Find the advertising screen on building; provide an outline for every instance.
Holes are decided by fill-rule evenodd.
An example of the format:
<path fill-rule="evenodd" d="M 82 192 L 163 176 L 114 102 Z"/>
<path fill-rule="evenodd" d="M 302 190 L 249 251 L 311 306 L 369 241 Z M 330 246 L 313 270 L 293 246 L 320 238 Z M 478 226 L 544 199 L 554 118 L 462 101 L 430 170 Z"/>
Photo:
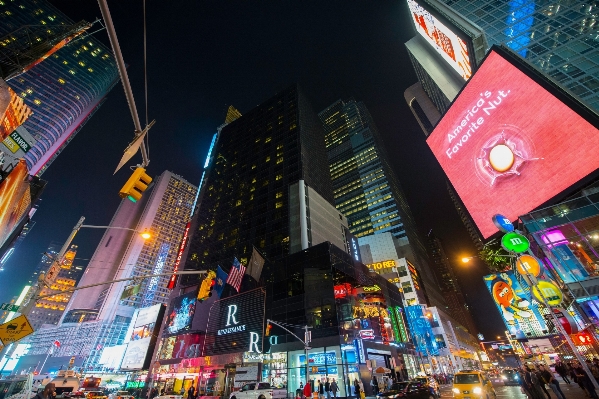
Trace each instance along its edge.
<path fill-rule="evenodd" d="M 265 292 L 260 288 L 214 302 L 209 313 L 209 322 L 205 340 L 204 356 L 211 356 L 223 354 L 240 352 L 263 353 L 263 342 L 265 299 Z"/>
<path fill-rule="evenodd" d="M 127 346 L 120 367 L 121 370 L 136 370 L 147 369 L 150 364 L 151 358 L 156 342 L 156 336 L 159 330 L 165 311 L 165 305 L 158 304 L 147 308 L 138 309 L 134 315 L 132 325 L 130 326 Z"/>
<path fill-rule="evenodd" d="M 466 41 L 459 37 L 456 33 L 434 16 L 422 6 L 426 3 L 408 0 L 408 4 L 416 30 L 442 57 L 450 66 L 460 74 L 464 80 L 468 80 L 472 74 L 472 68 L 468 48 Z"/>
<path fill-rule="evenodd" d="M 22 219 L 27 216 L 31 208 L 31 196 L 28 178 L 28 171 L 24 160 L 21 160 L 4 180 L 0 184 L 0 246 L 4 244 Z"/>
<path fill-rule="evenodd" d="M 539 308 L 537 301 L 533 301 L 530 294 L 530 290 L 528 286 L 519 282 L 516 278 L 514 271 L 509 271 L 499 274 L 492 274 L 484 277 L 486 285 L 499 311 L 500 316 L 507 328 L 512 338 L 517 339 L 536 338 L 548 335 L 548 328 Z"/>
<path fill-rule="evenodd" d="M 191 292 L 173 299 L 169 308 L 166 322 L 167 324 L 163 334 L 168 335 L 177 334 L 181 332 L 188 331 L 191 327 L 196 306 L 197 298 L 197 292 Z"/>
<path fill-rule="evenodd" d="M 492 220 L 493 214 L 500 213 L 513 220 L 550 200 L 599 168 L 597 152 L 599 145 L 599 130 L 563 102 L 565 101 L 592 119 L 591 113 L 562 92 L 551 86 L 539 77 L 534 80 L 519 69 L 520 61 L 502 49 L 494 47 L 476 73 L 470 80 L 426 141 L 485 239 L 498 231 Z"/>

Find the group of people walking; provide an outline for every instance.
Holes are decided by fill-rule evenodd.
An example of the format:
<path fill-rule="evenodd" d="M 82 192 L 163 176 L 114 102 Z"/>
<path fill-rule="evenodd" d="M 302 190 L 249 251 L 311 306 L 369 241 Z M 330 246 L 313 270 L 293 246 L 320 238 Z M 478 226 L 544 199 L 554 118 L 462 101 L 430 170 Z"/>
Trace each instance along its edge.
<path fill-rule="evenodd" d="M 520 382 L 523 392 L 527 395 L 529 399 L 552 399 L 549 394 L 547 387 L 552 390 L 558 399 L 566 399 L 558 381 L 548 366 L 540 364 L 535 367 L 527 366 L 522 367 L 519 371 L 520 375 Z M 591 378 L 599 381 L 599 359 L 595 358 L 592 361 L 587 359 L 586 364 L 592 375 L 588 375 L 579 362 L 570 362 L 566 364 L 558 360 L 555 365 L 555 371 L 562 379 L 566 384 L 577 383 L 584 392 L 588 398 L 599 399 L 595 387 Z"/>
<path fill-rule="evenodd" d="M 338 385 L 334 377 L 331 382 L 328 378 L 315 382 L 314 391 L 313 391 L 312 384 L 308 383 L 304 386 L 302 381 L 300 383 L 300 387 L 297 391 L 296 397 L 300 395 L 300 392 L 302 392 L 304 398 L 308 398 L 312 397 L 313 392 L 317 392 L 319 399 L 324 399 L 326 396 L 326 399 L 336 398 L 339 391 Z"/>

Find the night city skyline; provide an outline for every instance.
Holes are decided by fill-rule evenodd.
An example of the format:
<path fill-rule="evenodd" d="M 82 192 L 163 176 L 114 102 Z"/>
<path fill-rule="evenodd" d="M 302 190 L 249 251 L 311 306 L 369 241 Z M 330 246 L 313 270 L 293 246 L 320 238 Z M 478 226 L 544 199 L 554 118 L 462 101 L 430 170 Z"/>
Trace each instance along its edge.
<path fill-rule="evenodd" d="M 195 185 L 199 183 L 206 154 L 216 128 L 223 123 L 228 106 L 233 105 L 243 114 L 291 84 L 299 83 L 317 113 L 338 99 L 354 98 L 367 106 L 380 131 L 394 170 L 404 189 L 418 228 L 423 236 L 431 229 L 442 239 L 468 297 L 482 297 L 470 304 L 481 332 L 495 336 L 503 328 L 482 280 L 484 269 L 471 263 L 466 266 L 458 260 L 463 256 L 474 255 L 476 251 L 447 194 L 443 172 L 425 143 L 425 137 L 405 102 L 403 91 L 417 80 L 404 45 L 415 33 L 405 2 L 361 3 L 327 3 L 305 2 L 300 5 L 239 3 L 215 6 L 197 3 L 147 4 L 148 86 L 149 120 L 156 119 L 156 124 L 150 131 L 150 176 L 157 176 L 165 170 L 173 171 Z M 119 205 L 118 191 L 130 173 L 126 167 L 112 175 L 125 147 L 132 138 L 133 126 L 120 81 L 107 96 L 107 100 L 42 176 L 48 182 L 35 217 L 36 225 L 5 266 L 0 302 L 7 302 L 21 291 L 50 241 L 64 241 L 80 216 L 86 216 L 86 224 L 107 225 Z M 134 91 L 140 118 L 145 121 L 143 82 L 143 31 L 141 2 L 122 4 L 114 1 L 111 11 Z M 74 20 L 93 20 L 101 15 L 97 3 L 64 0 L 51 2 Z M 103 232 L 82 229 L 73 242 L 79 246 L 75 265 L 86 265 Z M 93 35 L 109 46 L 105 31 Z M 140 161 L 138 154 L 128 166 Z"/>

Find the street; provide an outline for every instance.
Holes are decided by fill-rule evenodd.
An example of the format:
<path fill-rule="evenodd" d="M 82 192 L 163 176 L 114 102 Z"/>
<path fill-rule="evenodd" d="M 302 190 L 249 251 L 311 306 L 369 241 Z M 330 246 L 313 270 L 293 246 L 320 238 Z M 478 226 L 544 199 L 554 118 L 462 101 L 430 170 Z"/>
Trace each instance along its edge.
<path fill-rule="evenodd" d="M 526 395 L 522 394 L 519 386 L 512 386 L 494 385 L 498 399 L 526 399 Z M 560 387 L 567 399 L 583 399 L 587 397 L 582 389 L 576 384 L 567 384 L 560 380 Z M 445 385 L 441 387 L 441 398 L 447 398 L 452 397 L 452 390 L 451 392 L 452 385 Z M 552 399 L 556 398 L 553 392 L 548 388 Z"/>

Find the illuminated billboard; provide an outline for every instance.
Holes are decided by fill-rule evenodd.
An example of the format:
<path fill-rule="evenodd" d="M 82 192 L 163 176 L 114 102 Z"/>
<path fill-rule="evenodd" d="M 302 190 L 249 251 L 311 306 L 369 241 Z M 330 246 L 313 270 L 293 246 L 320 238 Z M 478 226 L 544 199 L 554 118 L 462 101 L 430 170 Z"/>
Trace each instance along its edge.
<path fill-rule="evenodd" d="M 21 160 L 4 180 L 0 184 L 0 246 L 4 244 L 5 242 L 13 232 L 15 228 L 28 214 L 31 208 L 31 196 L 28 178 L 28 171 L 24 160 Z"/>
<path fill-rule="evenodd" d="M 171 335 L 190 330 L 195 312 L 197 297 L 197 292 L 191 292 L 178 297 L 177 297 L 171 302 L 171 306 L 169 308 L 166 323 L 166 327 L 164 330 L 164 335 Z"/>
<path fill-rule="evenodd" d="M 148 369 L 156 341 L 156 336 L 159 330 L 164 315 L 165 307 L 162 303 L 149 307 L 136 310 L 129 331 L 127 347 L 124 353 L 120 367 L 121 370 L 137 370 Z"/>
<path fill-rule="evenodd" d="M 597 151 L 599 147 L 599 130 L 580 115 L 585 114 L 599 126 L 596 116 L 553 85 L 531 72 L 536 81 L 523 72 L 525 64 L 502 48 L 494 47 L 476 73 L 463 89 L 426 141 L 485 239 L 498 231 L 491 218 L 499 212 L 513 221 L 556 196 L 595 171 L 599 166 Z"/>
<path fill-rule="evenodd" d="M 203 355 L 210 356 L 240 352 L 245 352 L 258 354 L 263 352 L 263 342 L 265 299 L 265 292 L 261 287 L 250 291 L 220 300 L 214 302 L 209 311 L 209 321 L 205 339 Z"/>
<path fill-rule="evenodd" d="M 458 34 L 448 27 L 426 9 L 419 3 L 413 0 L 408 0 L 408 6 L 410 10 L 413 22 L 417 31 L 442 57 L 464 80 L 468 80 L 472 74 L 472 65 L 469 54 L 467 42 L 458 36 Z"/>
<path fill-rule="evenodd" d="M 530 288 L 526 285 L 519 282 L 516 278 L 514 271 L 509 271 L 498 274 L 492 274 L 484 277 L 485 283 L 499 311 L 500 315 L 510 334 L 515 339 L 535 338 L 549 335 L 548 327 L 542 315 L 537 301 L 532 299 L 530 293 Z"/>

